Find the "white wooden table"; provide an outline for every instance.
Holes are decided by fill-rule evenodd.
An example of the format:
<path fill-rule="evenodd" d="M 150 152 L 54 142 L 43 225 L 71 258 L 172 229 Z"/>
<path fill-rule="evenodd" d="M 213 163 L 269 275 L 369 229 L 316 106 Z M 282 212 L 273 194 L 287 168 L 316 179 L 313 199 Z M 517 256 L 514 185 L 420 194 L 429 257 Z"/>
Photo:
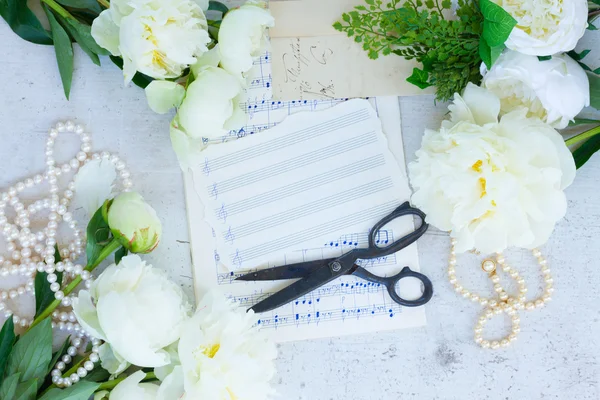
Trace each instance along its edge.
<path fill-rule="evenodd" d="M 476 400 L 600 399 L 600 244 L 600 155 L 578 173 L 574 184 L 567 190 L 570 210 L 544 249 L 553 270 L 556 290 L 554 300 L 543 310 L 522 315 L 522 334 L 515 345 L 500 351 L 483 351 L 473 344 L 472 330 L 479 308 L 454 294 L 445 276 L 449 240 L 446 234 L 432 229 L 419 243 L 422 270 L 433 280 L 436 295 L 426 307 L 428 326 L 418 329 L 290 343 L 279 346 L 278 372 L 275 385 L 283 400 L 441 399 Z M 148 257 L 154 265 L 164 268 L 193 296 L 186 215 L 181 172 L 169 142 L 168 129 L 170 117 L 155 114 L 147 107 L 143 91 L 135 87 L 123 88 L 122 73 L 106 59 L 103 69 L 96 68 L 78 48 L 71 101 L 64 99 L 52 48 L 33 45 L 19 39 L 0 20 L 0 188 L 5 188 L 15 180 L 44 170 L 43 152 L 47 128 L 60 119 L 74 118 L 91 129 L 95 149 L 118 152 L 129 163 L 136 187 L 156 209 L 163 221 L 164 238 L 160 247 Z M 445 105 L 435 106 L 432 96 L 400 98 L 407 160 L 412 160 L 425 127 L 437 128 L 446 111 Z M 526 252 L 515 251 L 508 255 L 529 280 L 532 293 L 540 283 L 533 261 Z M 474 256 L 464 256 L 464 272 L 478 278 L 472 282 L 479 291 L 490 290 L 490 284 L 482 278 Z"/>

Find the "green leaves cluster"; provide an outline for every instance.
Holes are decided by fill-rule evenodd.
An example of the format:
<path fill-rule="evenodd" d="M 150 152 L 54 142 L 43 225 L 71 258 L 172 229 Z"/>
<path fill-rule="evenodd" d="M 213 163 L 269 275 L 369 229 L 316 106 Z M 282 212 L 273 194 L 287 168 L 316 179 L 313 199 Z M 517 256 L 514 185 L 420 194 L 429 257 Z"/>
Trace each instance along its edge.
<path fill-rule="evenodd" d="M 334 24 L 334 28 L 345 33 L 363 46 L 370 58 L 375 59 L 382 55 L 396 54 L 406 59 L 419 61 L 424 66 L 415 69 L 407 81 L 421 88 L 436 86 L 437 99 L 445 101 L 451 98 L 455 92 L 461 92 L 469 81 L 478 84 L 481 79 L 479 68 L 483 59 L 489 67 L 501 53 L 505 41 L 516 22 L 509 14 L 489 0 L 459 0 L 455 19 L 450 20 L 446 16 L 451 14 L 451 0 L 393 0 L 384 4 L 382 0 L 365 0 L 366 5 L 357 6 L 353 11 L 342 15 L 342 21 Z"/>
<path fill-rule="evenodd" d="M 65 95 L 68 99 L 70 93 L 73 74 L 74 53 L 72 43 L 76 41 L 95 64 L 100 65 L 99 56 L 109 54 L 106 50 L 100 47 L 91 36 L 91 22 L 103 9 L 96 0 L 41 0 L 43 9 L 48 19 L 50 26 L 50 31 L 45 30 L 38 19 L 28 7 L 26 1 L 18 0 L 0 0 L 0 14 L 8 23 L 14 32 L 27 41 L 38 44 L 54 45 L 58 67 L 63 85 Z"/>
<path fill-rule="evenodd" d="M 12 318 L 8 318 L 0 332 L 0 369 L 2 381 L 0 385 L 0 400 L 34 400 L 47 375 L 52 367 L 50 363 L 52 359 L 52 332 L 50 320 L 47 319 L 29 331 L 17 340 L 14 331 L 14 324 Z"/>

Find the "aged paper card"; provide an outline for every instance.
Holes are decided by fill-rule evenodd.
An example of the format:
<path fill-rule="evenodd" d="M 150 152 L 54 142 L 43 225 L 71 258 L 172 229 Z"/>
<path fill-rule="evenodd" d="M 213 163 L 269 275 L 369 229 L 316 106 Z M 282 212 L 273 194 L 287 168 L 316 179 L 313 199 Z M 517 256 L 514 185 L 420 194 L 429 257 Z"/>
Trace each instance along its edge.
<path fill-rule="evenodd" d="M 276 21 L 276 26 L 270 30 L 272 50 L 273 97 L 280 100 L 304 100 L 399 95 L 414 95 L 432 93 L 432 89 L 423 91 L 405 80 L 419 64 L 395 55 L 381 56 L 376 60 L 371 60 L 362 48 L 361 44 L 332 28 L 332 24 L 341 18 L 343 12 L 352 10 L 353 6 L 361 4 L 362 0 L 303 0 L 293 1 L 271 2 L 270 7 Z"/>

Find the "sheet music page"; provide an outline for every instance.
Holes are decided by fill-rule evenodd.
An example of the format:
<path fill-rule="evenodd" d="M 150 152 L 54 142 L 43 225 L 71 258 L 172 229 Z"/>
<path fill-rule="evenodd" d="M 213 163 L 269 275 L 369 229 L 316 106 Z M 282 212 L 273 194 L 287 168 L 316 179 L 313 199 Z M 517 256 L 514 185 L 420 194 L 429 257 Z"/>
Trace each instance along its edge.
<path fill-rule="evenodd" d="M 309 245 L 292 248 L 280 248 L 276 257 L 265 254 L 253 259 L 235 259 L 235 252 L 228 251 L 226 240 L 224 253 L 218 244 L 217 236 L 228 222 L 234 222 L 236 215 L 245 214 L 246 207 L 239 207 L 231 213 L 226 192 L 215 197 L 210 186 L 211 178 L 218 179 L 218 169 L 212 170 L 209 156 L 222 152 L 221 145 L 209 146 L 207 152 L 209 174 L 206 170 L 207 164 L 185 174 L 186 192 L 196 294 L 198 298 L 208 290 L 218 288 L 246 308 L 287 285 L 291 282 L 234 282 L 235 278 L 259 266 L 263 268 L 306 260 L 314 260 L 338 256 L 356 247 L 366 247 L 368 230 L 378 219 L 410 197 L 406 176 L 400 131 L 400 119 L 397 97 L 369 99 L 371 104 L 379 116 L 386 136 L 379 146 L 383 143 L 391 150 L 394 174 L 387 174 L 398 192 L 391 198 L 394 204 L 385 205 L 377 214 L 360 223 L 366 228 L 361 230 L 349 228 L 343 232 L 307 239 Z M 350 276 L 344 276 L 292 303 L 271 312 L 256 315 L 256 323 L 264 329 L 271 330 L 276 341 L 297 340 L 420 326 L 425 324 L 424 307 L 414 308 L 400 307 L 390 299 L 385 288 Z M 242 105 L 249 114 L 248 126 L 217 142 L 240 138 L 234 145 L 237 152 L 251 147 L 252 140 L 259 139 L 263 131 L 277 125 L 289 115 L 301 111 L 314 111 L 329 108 L 345 100 L 278 102 L 270 99 L 270 56 L 267 52 L 255 65 L 254 78 L 248 92 L 248 101 Z M 406 265 L 418 271 L 418 256 L 416 244 L 397 253 L 380 259 L 363 261 L 363 265 L 376 274 L 389 276 L 398 272 Z M 403 217 L 395 226 L 381 231 L 378 240 L 384 243 L 413 230 L 413 221 Z M 252 244 L 266 236 L 267 243 L 281 241 L 280 237 L 252 234 L 245 237 Z M 371 158 L 365 155 L 361 157 L 348 157 L 347 164 L 359 168 Z M 336 186 L 335 169 L 321 171 L 324 179 L 329 179 L 328 185 Z M 350 111 L 350 107 L 361 106 L 372 117 L 371 113 L 361 100 L 342 105 L 342 110 Z M 402 290 L 418 291 L 418 283 L 402 281 Z M 237 168 L 238 177 L 250 172 L 250 166 L 242 163 Z M 314 125 L 319 113 L 303 117 L 306 124 Z M 267 188 L 260 184 L 251 186 L 257 197 Z M 334 142 L 323 142 L 318 149 L 323 149 Z M 278 213 L 273 212 L 270 216 L 265 214 L 263 220 L 268 220 Z M 204 204 L 201 193 L 203 189 L 207 195 Z M 389 156 L 384 156 L 384 164 L 390 162 Z M 248 220 L 241 220 L 241 226 L 248 225 Z M 345 169 L 337 167 L 337 173 L 343 173 Z M 224 200 L 228 201 L 222 211 Z M 257 138 L 245 136 L 255 134 Z M 287 128 L 278 133 L 286 133 Z"/>

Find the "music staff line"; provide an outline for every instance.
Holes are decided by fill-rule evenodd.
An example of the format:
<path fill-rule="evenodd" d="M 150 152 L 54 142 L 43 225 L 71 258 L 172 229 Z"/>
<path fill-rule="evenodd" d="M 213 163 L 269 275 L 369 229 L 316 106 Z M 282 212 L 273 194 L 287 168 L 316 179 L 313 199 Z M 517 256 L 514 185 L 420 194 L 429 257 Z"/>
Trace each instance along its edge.
<path fill-rule="evenodd" d="M 356 124 L 369 118 L 368 110 L 364 109 L 355 113 L 344 115 L 333 119 L 313 126 L 288 133 L 270 141 L 246 147 L 230 154 L 218 157 L 209 161 L 208 170 L 203 171 L 208 175 L 213 171 L 215 171 L 248 161 L 257 157 L 263 157 L 267 154 L 278 151 L 290 146 L 306 141 L 318 138 L 339 129 Z"/>
<path fill-rule="evenodd" d="M 393 184 L 390 177 L 384 177 L 384 178 L 361 185 L 306 204 L 298 207 L 288 209 L 279 213 L 273 214 L 268 217 L 252 221 L 243 225 L 233 227 L 229 230 L 229 234 L 233 236 L 230 240 L 256 234 L 272 228 L 278 226 L 336 207 L 342 207 L 347 203 L 360 199 L 391 188 Z"/>
<path fill-rule="evenodd" d="M 322 224 L 285 236 L 245 249 L 229 255 L 234 265 L 240 266 L 244 260 L 251 260 L 280 250 L 288 247 L 296 243 L 302 243 L 314 238 L 323 237 L 329 232 L 342 230 L 356 224 L 376 219 L 392 211 L 397 206 L 398 200 L 394 200 L 369 208 L 353 214 L 347 215 L 332 221 L 328 221 Z"/>
<path fill-rule="evenodd" d="M 280 188 L 251 197 L 234 203 L 228 204 L 223 203 L 221 207 L 214 210 L 217 217 L 225 222 L 228 216 L 232 216 L 245 211 L 307 191 L 338 180 L 344 179 L 380 166 L 386 164 L 383 155 L 379 154 L 368 158 L 358 160 L 337 169 L 284 186 Z"/>
<path fill-rule="evenodd" d="M 215 181 L 205 189 L 210 191 L 213 197 L 218 198 L 218 195 L 248 186 L 273 177 L 279 175 L 303 168 L 315 163 L 347 153 L 376 142 L 378 137 L 373 130 L 352 138 L 342 144 L 333 144 L 298 156 L 291 159 L 274 164 L 228 179 L 221 181 Z M 204 173 L 210 174 L 210 170 L 209 161 L 207 161 L 204 169 L 209 171 Z"/>

